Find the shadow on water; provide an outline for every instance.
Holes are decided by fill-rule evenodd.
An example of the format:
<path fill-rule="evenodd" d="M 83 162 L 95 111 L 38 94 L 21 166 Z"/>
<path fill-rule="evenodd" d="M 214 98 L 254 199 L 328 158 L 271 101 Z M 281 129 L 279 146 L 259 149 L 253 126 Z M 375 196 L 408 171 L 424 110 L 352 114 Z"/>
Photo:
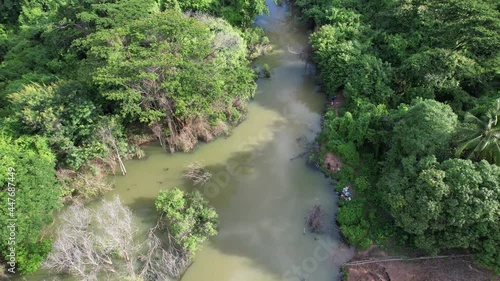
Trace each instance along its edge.
<path fill-rule="evenodd" d="M 296 264 L 301 265 L 304 260 L 314 256 L 314 251 L 320 241 L 333 240 L 339 246 L 339 234 L 331 227 L 327 235 L 304 235 L 304 219 L 309 208 L 318 202 L 325 208 L 326 214 L 324 220 L 327 225 L 333 224 L 336 197 L 331 186 L 331 182 L 314 169 L 306 166 L 304 159 L 294 161 L 289 159 L 303 150 L 295 139 L 289 139 L 286 143 L 280 142 L 280 133 L 289 136 L 289 132 L 277 132 L 273 142 L 260 146 L 255 146 L 248 151 L 233 153 L 225 164 L 210 165 L 206 167 L 213 175 L 212 179 L 203 187 L 194 187 L 186 181 L 185 186 L 198 189 L 218 211 L 220 220 L 220 230 L 218 235 L 212 239 L 206 247 L 211 247 L 226 255 L 244 257 L 252 262 L 252 266 L 275 276 L 273 280 L 278 280 Z M 331 267 L 338 268 L 338 264 L 328 264 L 331 260 L 323 261 L 322 270 L 331 272 Z M 287 154 L 278 152 L 277 146 L 288 146 Z M 334 256 L 333 250 L 329 250 L 327 254 Z M 323 273 L 314 276 L 326 276 L 329 274 Z M 317 280 L 327 280 L 322 278 Z"/>

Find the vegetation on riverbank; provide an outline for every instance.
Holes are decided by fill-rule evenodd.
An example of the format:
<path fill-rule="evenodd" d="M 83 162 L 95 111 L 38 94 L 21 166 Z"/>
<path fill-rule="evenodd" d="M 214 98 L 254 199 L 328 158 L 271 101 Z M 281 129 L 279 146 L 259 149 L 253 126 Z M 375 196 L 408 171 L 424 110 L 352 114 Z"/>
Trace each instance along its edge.
<path fill-rule="evenodd" d="M 109 201 L 104 200 L 94 210 L 81 204 L 74 204 L 65 209 L 60 216 L 60 223 L 49 255 L 43 263 L 43 267 L 55 273 L 60 273 L 72 275 L 82 280 L 100 280 L 104 275 L 111 276 L 118 280 L 168 280 L 179 277 L 184 271 L 202 242 L 217 234 L 218 215 L 199 192 L 185 193 L 179 189 L 175 188 L 168 191 L 161 191 L 155 203 L 158 213 L 158 221 L 155 227 L 150 229 L 147 236 L 143 238 L 138 238 L 134 215 L 130 209 L 121 202 L 118 196 Z M 33 264 L 40 261 L 34 260 Z"/>
<path fill-rule="evenodd" d="M 294 5 L 301 10 L 302 19 L 316 29 L 310 39 L 321 85 L 330 98 L 340 94 L 347 98 L 339 116 L 331 109 L 326 112 L 323 122 L 323 130 L 317 141 L 323 145 L 317 157 L 321 165 L 326 154 L 331 151 L 342 159 L 343 167 L 331 175 L 338 180 L 338 189 L 351 184 L 355 191 L 352 201 L 341 200 L 337 218 L 341 231 L 348 241 L 362 248 L 374 243 L 381 243 L 389 239 L 436 254 L 444 249 L 457 248 L 472 252 L 477 263 L 500 272 L 500 149 L 500 108 L 498 104 L 500 80 L 500 12 L 496 3 L 489 0 L 476 1 L 458 0 L 444 2 L 423 0 L 417 1 L 403 1 L 295 0 Z"/>
<path fill-rule="evenodd" d="M 267 49 L 269 42 L 261 30 L 250 26 L 255 16 L 266 12 L 265 0 L 239 0 L 235 1 L 201 0 L 180 1 L 174 0 L 102 0 L 24 1 L 6 1 L 0 7 L 0 121 L 2 128 L 0 143 L 2 202 L 7 207 L 8 168 L 16 169 L 15 185 L 18 203 L 14 209 L 17 219 L 17 272 L 28 273 L 35 271 L 50 250 L 50 241 L 38 237 L 43 225 L 51 221 L 53 212 L 61 206 L 61 199 L 91 198 L 111 188 L 105 182 L 106 173 L 118 171 L 127 174 L 123 160 L 143 155 L 139 147 L 141 143 L 156 139 L 169 151 L 190 151 L 199 140 L 209 141 L 219 135 L 227 133 L 231 127 L 241 121 L 245 113 L 247 100 L 254 94 L 256 77 L 249 62 Z M 7 225 L 8 213 L 3 213 L 0 247 L 1 260 L 7 262 L 9 251 Z"/>

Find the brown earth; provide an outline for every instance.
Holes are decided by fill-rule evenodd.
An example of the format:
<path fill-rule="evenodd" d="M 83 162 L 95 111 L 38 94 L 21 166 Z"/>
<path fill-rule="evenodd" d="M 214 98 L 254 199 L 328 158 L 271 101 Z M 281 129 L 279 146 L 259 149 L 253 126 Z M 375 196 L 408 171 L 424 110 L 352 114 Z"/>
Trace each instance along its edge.
<path fill-rule="evenodd" d="M 325 159 L 324 164 L 326 169 L 331 173 L 333 172 L 334 173 L 338 172 L 341 168 L 343 164 L 338 156 L 331 152 L 328 152 L 325 157 Z"/>
<path fill-rule="evenodd" d="M 335 110 L 338 117 L 339 111 L 339 110 L 345 101 L 345 96 L 343 95 L 343 91 L 339 91 L 336 96 L 335 100 L 333 100 L 333 99 L 329 101 L 329 108 L 331 108 Z"/>
<path fill-rule="evenodd" d="M 379 262 L 357 265 L 346 265 L 346 270 L 348 274 L 347 281 L 500 281 L 500 277 L 495 275 L 491 272 L 474 266 L 470 257 L 456 257 L 454 258 L 446 258 L 417 260 L 411 261 L 399 261 Z M 366 251 L 358 252 L 350 262 L 364 260 L 377 260 L 388 259 L 387 255 L 376 247 L 372 247 Z"/>

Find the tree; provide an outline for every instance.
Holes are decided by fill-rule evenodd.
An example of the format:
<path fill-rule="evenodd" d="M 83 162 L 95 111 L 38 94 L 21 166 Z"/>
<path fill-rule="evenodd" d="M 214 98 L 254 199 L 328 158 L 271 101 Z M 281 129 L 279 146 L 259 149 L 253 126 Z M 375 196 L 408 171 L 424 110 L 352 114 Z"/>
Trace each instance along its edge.
<path fill-rule="evenodd" d="M 37 269 L 50 250 L 50 240 L 40 237 L 42 227 L 51 222 L 53 212 L 59 209 L 61 205 L 59 197 L 61 192 L 55 177 L 55 158 L 43 137 L 33 137 L 25 136 L 15 139 L 2 132 L 0 136 L 0 202 L 7 207 L 1 208 L 0 217 L 0 238 L 0 252 L 4 261 L 11 260 L 7 257 L 11 252 L 10 248 L 14 246 L 18 265 L 16 269 L 22 273 L 31 273 Z M 11 231 L 8 227 L 12 219 L 15 219 L 15 237 L 14 244 L 10 243 Z"/>
<path fill-rule="evenodd" d="M 122 26 L 97 32 L 87 37 L 83 44 L 89 48 L 90 59 L 86 62 L 97 66 L 95 82 L 99 83 L 104 96 L 109 100 L 116 101 L 120 108 L 119 113 L 130 122 L 141 122 L 147 124 L 163 145 L 169 147 L 172 152 L 178 149 L 187 151 L 193 148 L 198 139 L 210 140 L 216 135 L 225 132 L 226 122 L 235 122 L 240 119 L 242 110 L 240 105 L 253 94 L 255 87 L 253 80 L 254 76 L 245 57 L 247 47 L 240 35 L 223 21 L 200 15 L 193 18 L 174 11 L 167 11 L 145 19 L 128 22 Z"/>
<path fill-rule="evenodd" d="M 500 223 L 500 168 L 483 161 L 475 163 L 468 160 L 450 159 L 438 164 L 435 157 L 429 156 L 418 161 L 413 157 L 406 158 L 401 169 L 396 169 L 382 181 L 381 185 L 386 192 L 386 201 L 390 207 L 390 212 L 394 218 L 396 225 L 408 233 L 417 247 L 436 253 L 443 249 L 456 248 L 473 249 L 479 258 L 490 266 L 500 269 L 498 261 L 494 262 L 491 258 L 500 254 L 498 248 L 492 248 L 491 243 L 498 240 L 498 227 Z"/>
<path fill-rule="evenodd" d="M 394 127 L 392 141 L 392 154 L 398 157 L 405 157 L 411 155 L 415 155 L 419 157 L 430 155 L 442 154 L 449 145 L 452 137 L 456 130 L 458 122 L 457 116 L 448 105 L 443 104 L 433 100 L 419 100 L 408 111 L 405 115 Z"/>
<path fill-rule="evenodd" d="M 218 216 L 215 210 L 202 196 L 197 190 L 191 193 L 186 193 L 175 187 L 174 189 L 166 191 L 161 191 L 155 203 L 157 209 L 163 219 L 167 223 L 168 231 L 168 235 L 171 236 L 175 247 L 178 247 L 180 251 L 191 257 L 198 248 L 200 244 L 212 236 L 217 235 L 218 220 Z"/>
<path fill-rule="evenodd" d="M 493 164 L 500 165 L 500 99 L 498 99 L 496 107 L 492 109 L 481 119 L 467 112 L 464 117 L 465 124 L 458 130 L 463 140 L 459 145 L 456 152 L 456 156 L 458 157 L 467 152 L 467 158 L 477 160 L 484 159 Z"/>
<path fill-rule="evenodd" d="M 78 169 L 89 159 L 98 157 L 102 149 L 93 137 L 96 132 L 95 120 L 99 112 L 99 108 L 89 99 L 89 94 L 80 83 L 72 81 L 66 82 L 62 81 L 56 84 L 44 85 L 35 83 L 24 86 L 22 90 L 9 95 L 11 109 L 15 112 L 13 119 L 21 134 L 37 134 L 47 137 L 58 158 L 60 166 L 69 166 L 74 169 Z"/>
<path fill-rule="evenodd" d="M 92 210 L 79 204 L 69 206 L 61 216 L 62 223 L 57 232 L 52 251 L 44 263 L 44 267 L 59 273 L 67 273 L 77 276 L 83 280 L 98 280 L 98 274 L 105 272 L 110 272 L 121 278 L 130 277 L 135 277 L 134 264 L 134 257 L 137 246 L 133 240 L 135 230 L 132 223 L 133 217 L 130 209 L 122 204 L 119 198 L 115 197 L 112 201 L 103 201 L 96 210 Z M 126 268 L 121 268 L 119 260 L 124 262 Z"/>
<path fill-rule="evenodd" d="M 314 51 L 313 60 L 317 65 L 320 71 L 319 74 L 320 81 L 327 92 L 332 95 L 345 85 L 352 65 L 360 58 L 363 50 L 362 44 L 357 39 L 359 32 L 358 25 L 338 27 L 329 25 L 324 25 L 310 37 L 310 43 Z"/>

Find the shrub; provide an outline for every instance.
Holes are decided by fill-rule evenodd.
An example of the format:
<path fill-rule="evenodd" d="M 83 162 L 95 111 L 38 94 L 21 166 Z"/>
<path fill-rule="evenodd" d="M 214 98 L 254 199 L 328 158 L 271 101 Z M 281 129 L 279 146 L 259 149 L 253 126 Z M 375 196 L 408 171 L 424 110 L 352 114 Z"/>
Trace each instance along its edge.
<path fill-rule="evenodd" d="M 218 216 L 214 208 L 210 206 L 208 202 L 202 196 L 200 192 L 196 191 L 189 193 L 185 193 L 178 188 L 174 188 L 168 191 L 162 190 L 156 200 L 155 204 L 158 211 L 163 217 L 167 224 L 169 235 L 172 239 L 173 243 L 183 252 L 193 258 L 195 252 L 198 248 L 200 243 L 217 234 L 218 220 Z"/>
<path fill-rule="evenodd" d="M 271 77 L 271 71 L 270 67 L 267 63 L 263 65 L 262 69 L 264 76 L 264 77 L 269 78 Z"/>

